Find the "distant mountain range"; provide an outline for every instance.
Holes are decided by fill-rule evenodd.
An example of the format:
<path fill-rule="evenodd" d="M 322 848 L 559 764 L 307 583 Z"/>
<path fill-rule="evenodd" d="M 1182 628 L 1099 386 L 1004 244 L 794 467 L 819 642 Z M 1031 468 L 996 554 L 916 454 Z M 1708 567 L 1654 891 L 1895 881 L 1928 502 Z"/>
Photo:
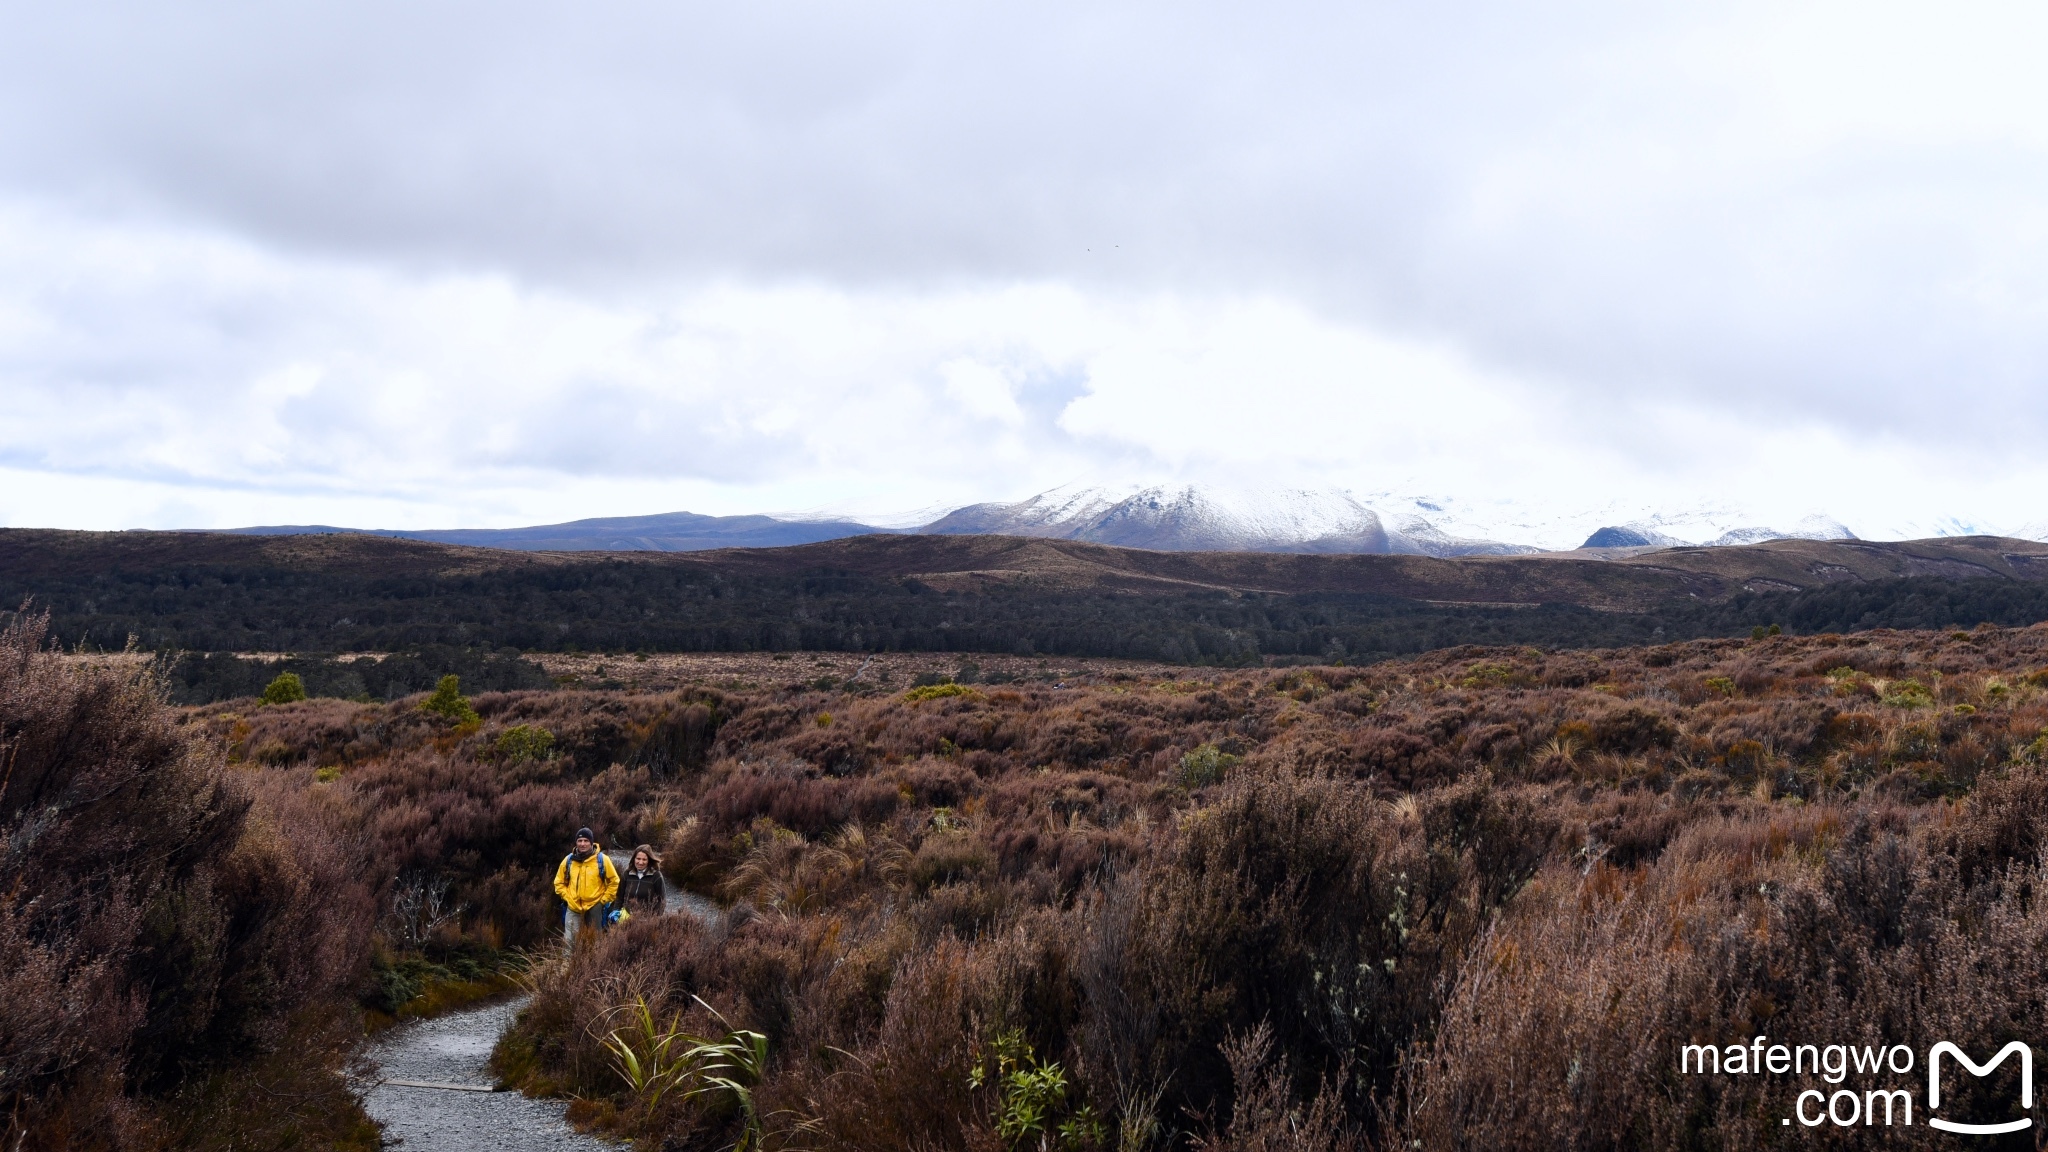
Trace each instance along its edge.
<path fill-rule="evenodd" d="M 1160 551 L 1418 555 L 1440 558 L 1580 550 L 1609 555 L 1680 546 L 1732 546 L 1778 539 L 1855 540 L 1856 533 L 1827 515 L 1809 515 L 1788 528 L 1767 527 L 1739 509 L 1709 507 L 1664 513 L 1618 503 L 1574 515 L 1545 515 L 1504 500 L 1491 505 L 1381 492 L 1362 496 L 1334 489 L 1260 489 L 1178 485 L 1120 489 L 1076 486 L 1052 490 L 1015 503 L 982 503 L 959 508 L 917 528 L 889 529 L 850 520 L 767 516 L 709 516 L 687 513 L 587 519 L 560 524 L 508 529 L 388 530 L 309 525 L 252 527 L 226 531 L 247 535 L 355 533 L 464 545 L 533 551 L 699 551 L 724 548 L 782 547 L 871 534 L 998 535 L 1075 541 Z M 2048 540 L 2048 520 L 2005 533 L 2020 539 Z M 1962 524 L 1922 535 L 1967 535 L 1980 529 Z"/>
<path fill-rule="evenodd" d="M 889 530 L 845 520 L 793 520 L 764 515 L 710 516 L 679 512 L 644 516 L 593 518 L 559 524 L 503 529 L 392 530 L 347 528 L 321 525 L 263 526 L 225 530 L 240 535 L 361 534 L 450 544 L 532 551 L 648 551 L 683 552 L 742 547 L 782 547 L 885 532 Z"/>

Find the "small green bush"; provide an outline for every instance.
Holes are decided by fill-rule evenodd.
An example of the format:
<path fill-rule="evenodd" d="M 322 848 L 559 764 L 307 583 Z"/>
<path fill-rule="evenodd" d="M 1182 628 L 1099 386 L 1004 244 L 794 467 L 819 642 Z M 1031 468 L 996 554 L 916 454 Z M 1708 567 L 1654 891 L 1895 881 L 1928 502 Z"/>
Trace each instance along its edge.
<path fill-rule="evenodd" d="M 373 957 L 369 980 L 361 996 L 361 1001 L 365 1006 L 389 1015 L 395 1015 L 407 1003 L 420 995 L 429 980 L 437 976 L 446 977 L 447 971 L 417 956 L 411 956 L 394 959 L 380 954 Z"/>
<path fill-rule="evenodd" d="M 500 733 L 492 747 L 501 759 L 508 763 L 546 760 L 552 755 L 556 737 L 546 729 L 538 726 L 521 724 L 509 728 Z"/>
<path fill-rule="evenodd" d="M 1107 1134 L 1107 1125 L 1090 1105 L 1083 1103 L 1076 1107 L 1069 1103 L 1070 1087 L 1067 1074 L 1059 1062 L 1042 1062 L 1033 1050 L 1021 1029 L 1008 1029 L 984 1045 L 970 1069 L 968 1088 L 973 1091 L 994 1090 L 997 1134 L 1014 1148 L 1078 1150 L 1100 1146 Z"/>
<path fill-rule="evenodd" d="M 261 703 L 265 705 L 273 705 L 304 701 L 308 697 L 301 679 L 295 672 L 285 671 L 279 673 L 264 689 L 260 697 Z"/>
<path fill-rule="evenodd" d="M 1179 774 L 1181 783 L 1190 789 L 1220 783 L 1230 768 L 1240 761 L 1242 757 L 1225 752 L 1214 743 L 1206 743 L 1184 755 L 1181 761 Z"/>
<path fill-rule="evenodd" d="M 980 695 L 976 691 L 957 683 L 945 682 L 915 687 L 905 693 L 904 700 L 914 703 L 927 700 L 952 697 L 970 697 Z"/>
<path fill-rule="evenodd" d="M 2012 762 L 2016 765 L 2036 765 L 2048 763 L 2048 730 L 2044 730 L 2039 737 L 2027 744 L 2017 746 L 2013 749 Z"/>
<path fill-rule="evenodd" d="M 1533 678 L 1527 673 L 1506 665 L 1488 662 L 1475 665 L 1468 669 L 1466 675 L 1458 681 L 1459 686 L 1468 689 L 1479 689 L 1501 687 L 1527 687 L 1533 682 Z"/>
<path fill-rule="evenodd" d="M 473 723 L 480 719 L 469 699 L 461 694 L 459 676 L 451 674 L 441 677 L 434 693 L 419 706 L 422 711 L 436 714 L 459 724 Z"/>
<path fill-rule="evenodd" d="M 1732 678 L 1716 676 L 1707 678 L 1704 683 L 1705 687 L 1711 692 L 1731 697 L 1735 695 L 1736 686 Z"/>
<path fill-rule="evenodd" d="M 1905 708 L 1929 707 L 1933 705 L 1934 699 L 1932 692 L 1928 687 L 1913 679 L 1907 679 L 1895 683 L 1889 686 L 1883 697 L 1883 702 L 1889 706 Z"/>

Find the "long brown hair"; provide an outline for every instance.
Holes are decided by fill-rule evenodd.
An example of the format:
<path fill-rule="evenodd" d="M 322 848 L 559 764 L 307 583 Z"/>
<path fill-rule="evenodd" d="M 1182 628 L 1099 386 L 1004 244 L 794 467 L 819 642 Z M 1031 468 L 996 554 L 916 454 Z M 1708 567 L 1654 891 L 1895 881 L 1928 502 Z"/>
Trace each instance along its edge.
<path fill-rule="evenodd" d="M 659 872 L 661 864 L 661 857 L 649 844 L 641 844 L 634 849 L 628 860 L 629 869 L 637 868 L 637 861 L 641 853 L 645 853 L 650 861 L 649 870 Z"/>

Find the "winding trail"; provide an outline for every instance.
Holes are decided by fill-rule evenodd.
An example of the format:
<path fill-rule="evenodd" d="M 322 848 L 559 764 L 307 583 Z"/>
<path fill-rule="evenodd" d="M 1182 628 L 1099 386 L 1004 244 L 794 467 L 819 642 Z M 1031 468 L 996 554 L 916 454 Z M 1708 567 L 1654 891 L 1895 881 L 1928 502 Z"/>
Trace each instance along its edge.
<path fill-rule="evenodd" d="M 524 997 L 395 1027 L 372 1044 L 367 1054 L 378 1066 L 383 1081 L 365 1095 L 366 1111 L 384 1127 L 387 1146 L 418 1152 L 530 1152 L 565 1149 L 569 1152 L 617 1152 L 617 1146 L 573 1131 L 564 1118 L 566 1106 L 558 1101 L 530 1099 L 512 1091 L 495 1092 L 486 1066 L 493 1046 L 525 1005 Z"/>
<path fill-rule="evenodd" d="M 365 1094 L 365 1107 L 371 1117 L 384 1126 L 386 1145 L 410 1152 L 618 1152 L 620 1146 L 576 1132 L 565 1120 L 566 1105 L 560 1101 L 531 1099 L 513 1091 L 492 1091 L 493 1079 L 486 1065 L 497 1040 L 510 1028 L 528 1000 L 523 997 L 395 1027 L 374 1041 L 365 1052 L 378 1068 L 378 1083 Z M 686 914 L 714 924 L 721 914 L 710 900 L 669 889 L 669 913 Z"/>

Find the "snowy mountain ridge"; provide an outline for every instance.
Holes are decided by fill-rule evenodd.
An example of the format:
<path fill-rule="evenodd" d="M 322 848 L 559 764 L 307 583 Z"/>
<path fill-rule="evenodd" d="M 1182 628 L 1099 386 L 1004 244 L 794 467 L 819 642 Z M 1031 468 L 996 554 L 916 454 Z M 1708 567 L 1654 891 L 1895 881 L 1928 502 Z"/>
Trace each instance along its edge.
<path fill-rule="evenodd" d="M 1121 487 L 1069 485 L 1014 502 L 991 502 L 887 518 L 878 523 L 841 509 L 771 515 L 710 516 L 684 513 L 602 518 L 510 529 L 368 530 L 316 525 L 269 526 L 222 530 L 257 535 L 359 532 L 477 546 L 532 550 L 685 551 L 788 546 L 877 533 L 1012 535 L 1073 540 L 1163 551 L 1238 551 L 1401 554 L 1446 557 L 1590 549 L 1592 555 L 1612 556 L 1661 547 L 1738 545 L 1785 538 L 1846 541 L 1860 535 L 1829 515 L 1807 514 L 1782 527 L 1746 508 L 1707 504 L 1673 511 L 1623 499 L 1569 514 L 1505 499 L 1478 503 L 1445 496 L 1387 491 L 1362 494 L 1334 488 L 1224 486 L 1177 484 Z M 1864 539 L 1910 539 L 1987 534 L 2048 542 L 2048 519 L 2004 530 L 1967 519 L 1945 516 L 1935 520 L 1886 522 Z"/>
<path fill-rule="evenodd" d="M 1669 512 L 1620 500 L 1574 514 L 1559 514 L 1504 500 L 1482 504 L 1449 497 L 1388 492 L 1360 494 L 1333 488 L 1254 488 L 1181 484 L 1123 488 L 1071 486 L 1051 490 L 1015 503 L 983 503 L 957 509 L 914 531 L 933 534 L 1006 534 L 1044 537 L 1165 550 L 1237 550 L 1327 553 L 1395 553 L 1445 557 L 1596 548 L 1627 548 L 1741 544 L 1773 539 L 1856 539 L 1854 531 L 1827 514 L 1810 513 L 1786 527 L 1775 526 L 1745 509 L 1717 504 Z"/>
<path fill-rule="evenodd" d="M 976 504 L 956 510 L 917 530 L 926 534 L 1002 534 L 1046 537 L 1161 550 L 1214 551 L 1277 551 L 1319 553 L 1401 553 L 1444 556 L 1535 551 L 1529 547 L 1467 537 L 1404 509 L 1381 509 L 1340 490 L 1285 488 L 1257 489 L 1180 485 L 1117 490 L 1083 487 L 1055 489 L 1020 502 Z"/>

